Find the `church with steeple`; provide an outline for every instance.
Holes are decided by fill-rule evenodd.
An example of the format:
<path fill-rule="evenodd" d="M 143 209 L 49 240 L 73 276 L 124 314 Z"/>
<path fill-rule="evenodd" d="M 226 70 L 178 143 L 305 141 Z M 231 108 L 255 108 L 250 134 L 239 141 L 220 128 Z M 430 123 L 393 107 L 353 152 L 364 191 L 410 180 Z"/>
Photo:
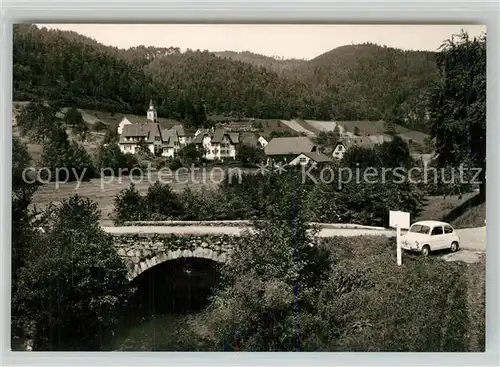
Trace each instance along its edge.
<path fill-rule="evenodd" d="M 186 145 L 189 140 L 185 133 L 181 124 L 176 125 L 169 129 L 162 129 L 159 123 L 158 114 L 152 99 L 151 99 L 145 117 L 137 117 L 132 115 L 124 116 L 117 128 L 117 132 L 119 136 L 119 147 L 122 152 L 133 154 L 137 153 L 140 146 L 146 147 L 153 154 L 160 155 L 173 158 L 181 147 Z"/>
<path fill-rule="evenodd" d="M 154 106 L 152 99 L 151 99 L 149 103 L 149 108 L 147 112 L 147 119 L 152 122 L 157 123 L 158 123 L 157 111 L 155 107 Z"/>

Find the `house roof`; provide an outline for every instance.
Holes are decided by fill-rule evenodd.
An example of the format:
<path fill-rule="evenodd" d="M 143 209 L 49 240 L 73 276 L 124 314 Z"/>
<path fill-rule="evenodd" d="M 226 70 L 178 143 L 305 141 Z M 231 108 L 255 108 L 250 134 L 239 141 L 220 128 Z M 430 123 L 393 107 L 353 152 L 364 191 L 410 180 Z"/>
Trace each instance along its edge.
<path fill-rule="evenodd" d="M 307 137 L 281 137 L 279 138 L 274 138 L 268 143 L 264 149 L 266 155 L 281 155 L 298 154 L 302 153 L 311 152 L 316 145 Z"/>
<path fill-rule="evenodd" d="M 168 129 L 164 129 L 162 130 L 161 131 L 161 136 L 163 144 L 164 147 L 168 147 L 170 148 L 174 147 L 174 143 L 178 141 L 178 136 L 176 130 Z"/>
<path fill-rule="evenodd" d="M 125 116 L 124 116 L 120 122 L 119 125 L 126 124 L 131 124 L 135 122 L 130 121 L 130 119 Z"/>
<path fill-rule="evenodd" d="M 123 127 L 122 133 L 120 137 L 120 142 L 126 142 L 124 137 L 145 137 L 147 142 L 152 143 L 155 139 L 155 137 L 161 134 L 160 132 L 159 125 L 155 123 L 147 123 L 145 124 L 128 124 Z"/>
<path fill-rule="evenodd" d="M 176 124 L 169 130 L 176 131 L 178 136 L 186 136 L 186 134 L 183 125 L 179 124 Z"/>
<path fill-rule="evenodd" d="M 239 133 L 235 132 L 230 132 L 223 129 L 217 129 L 212 133 L 208 130 L 203 130 L 197 135 L 193 141 L 196 144 L 200 144 L 203 142 L 203 138 L 207 135 L 211 137 L 211 143 L 217 144 L 221 142 L 224 136 L 228 136 L 229 139 L 232 144 L 239 144 Z"/>
<path fill-rule="evenodd" d="M 195 140 L 194 138 L 193 143 L 197 144 L 201 144 L 203 142 L 203 138 L 208 135 L 209 136 L 211 136 L 210 132 L 207 130 L 202 130 L 197 136 L 196 134 Z"/>
<path fill-rule="evenodd" d="M 344 138 L 339 140 L 335 145 L 335 146 L 334 150 L 338 145 L 342 144 L 347 149 L 353 146 L 356 146 L 368 149 L 370 149 L 377 145 L 377 142 L 373 141 L 369 136 L 354 136 L 356 137 L 348 138 Z"/>
<path fill-rule="evenodd" d="M 238 144 L 239 142 L 239 134 L 240 133 L 227 131 L 223 129 L 216 129 L 213 135 L 212 140 L 211 142 L 216 144 L 221 142 L 224 136 L 228 136 L 232 144 Z"/>
<path fill-rule="evenodd" d="M 322 153 L 318 152 L 305 152 L 301 154 L 304 155 L 311 159 L 312 160 L 318 163 L 323 163 L 332 162 L 332 159 L 326 155 Z"/>

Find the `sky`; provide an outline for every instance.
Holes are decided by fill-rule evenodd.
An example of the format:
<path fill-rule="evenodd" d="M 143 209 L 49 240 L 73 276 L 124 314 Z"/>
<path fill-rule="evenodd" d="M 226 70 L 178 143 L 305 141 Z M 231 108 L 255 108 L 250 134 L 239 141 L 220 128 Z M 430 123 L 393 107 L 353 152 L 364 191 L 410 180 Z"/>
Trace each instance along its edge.
<path fill-rule="evenodd" d="M 70 30 L 95 39 L 101 43 L 121 48 L 127 48 L 140 45 L 162 47 L 180 47 L 183 52 L 187 48 L 213 51 L 249 51 L 260 54 L 288 58 L 310 59 L 339 46 L 369 42 L 409 50 L 423 50 L 436 51 L 445 40 L 464 29 L 472 36 L 477 36 L 486 31 L 486 27 L 481 25 L 263 25 L 193 24 L 172 24 L 166 25 L 146 24 L 39 24 L 42 26 L 64 30 Z"/>

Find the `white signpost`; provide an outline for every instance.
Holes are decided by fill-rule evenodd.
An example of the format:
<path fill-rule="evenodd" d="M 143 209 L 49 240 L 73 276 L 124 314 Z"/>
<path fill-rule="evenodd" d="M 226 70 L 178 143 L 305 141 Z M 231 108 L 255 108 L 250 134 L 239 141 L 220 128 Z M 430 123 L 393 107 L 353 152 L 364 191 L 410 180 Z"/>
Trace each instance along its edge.
<path fill-rule="evenodd" d="M 400 235 L 401 237 L 401 229 L 410 229 L 410 213 L 406 212 L 398 211 L 389 211 L 389 227 L 396 228 L 397 234 L 396 232 L 397 244 L 397 262 L 398 266 L 402 265 L 402 259 L 401 240 Z"/>

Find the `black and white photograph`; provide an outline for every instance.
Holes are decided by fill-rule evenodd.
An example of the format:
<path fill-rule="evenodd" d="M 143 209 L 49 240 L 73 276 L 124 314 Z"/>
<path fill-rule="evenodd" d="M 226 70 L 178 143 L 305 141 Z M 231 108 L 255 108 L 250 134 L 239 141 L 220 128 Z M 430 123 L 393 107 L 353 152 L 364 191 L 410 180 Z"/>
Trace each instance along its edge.
<path fill-rule="evenodd" d="M 486 177 L 486 25 L 469 24 L 18 24 L 13 25 L 12 129 L 11 350 L 26 353 L 41 351 L 196 352 L 485 352 Z"/>

